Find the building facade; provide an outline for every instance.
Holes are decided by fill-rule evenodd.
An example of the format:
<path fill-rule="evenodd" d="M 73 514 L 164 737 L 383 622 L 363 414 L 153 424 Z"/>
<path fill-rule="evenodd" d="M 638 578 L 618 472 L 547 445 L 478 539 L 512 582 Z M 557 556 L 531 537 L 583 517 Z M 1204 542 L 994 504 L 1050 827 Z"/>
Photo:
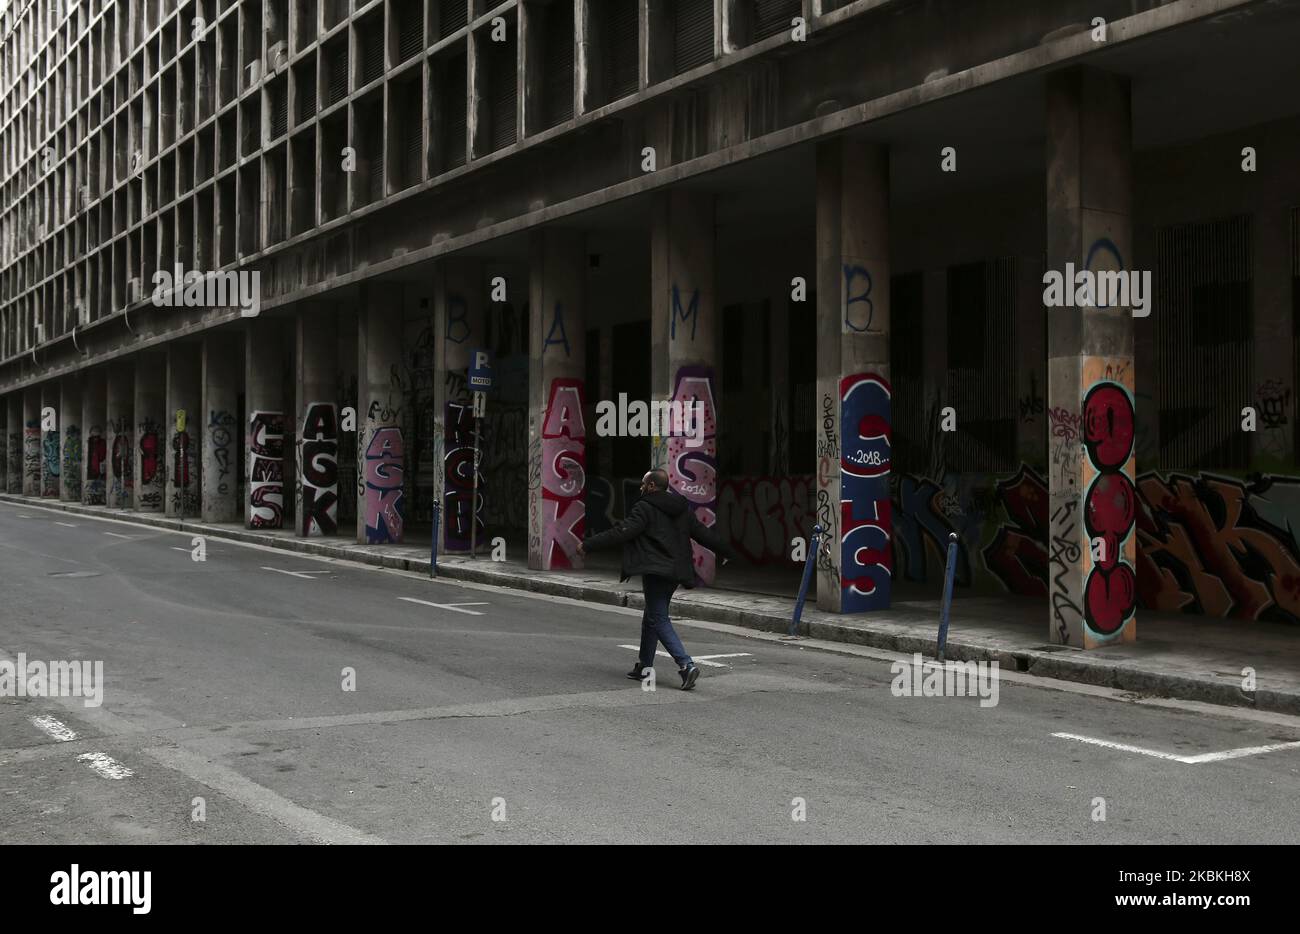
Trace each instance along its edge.
<path fill-rule="evenodd" d="M 797 574 L 791 542 L 825 530 L 815 561 L 819 608 L 865 614 L 940 588 L 948 538 L 958 536 L 957 590 L 1038 599 L 1051 641 L 1085 648 L 1134 638 L 1144 610 L 1300 623 L 1300 480 L 1294 428 L 1300 306 L 1300 1 L 1274 0 L 199 0 L 9 2 L 0 41 L 0 472 L 10 493 L 391 545 L 428 532 L 438 511 L 440 549 L 453 554 L 500 537 L 539 570 L 581 567 L 575 544 L 625 512 L 646 467 L 662 465 L 705 522 L 716 522 L 749 563 Z M 690 402 L 703 414 L 695 435 L 598 431 L 597 404 L 620 399 Z M 475 350 L 490 352 L 495 380 L 477 434 L 467 370 Z M 1051 292 L 1052 276 L 1097 290 Z M 712 554 L 698 552 L 699 576 L 713 581 Z"/>

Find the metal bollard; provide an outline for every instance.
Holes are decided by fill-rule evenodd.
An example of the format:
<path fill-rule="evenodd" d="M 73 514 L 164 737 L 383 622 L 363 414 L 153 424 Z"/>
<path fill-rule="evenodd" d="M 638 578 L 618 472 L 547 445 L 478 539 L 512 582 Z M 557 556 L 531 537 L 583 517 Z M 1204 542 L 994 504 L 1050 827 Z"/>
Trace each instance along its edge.
<path fill-rule="evenodd" d="M 430 578 L 436 577 L 436 565 L 437 545 L 439 533 L 440 521 L 440 503 L 435 501 L 433 505 L 432 516 L 431 561 L 430 572 Z"/>
<path fill-rule="evenodd" d="M 820 525 L 815 525 L 807 554 L 804 571 L 788 634 L 792 637 L 797 635 L 797 631 L 810 582 L 814 563 L 816 558 L 820 536 L 823 531 Z"/>
<path fill-rule="evenodd" d="M 958 537 L 956 532 L 950 533 L 947 554 L 944 588 L 941 609 L 941 614 L 937 645 L 937 660 L 943 663 L 949 622 L 949 616 L 954 584 L 955 569 L 957 557 Z"/>

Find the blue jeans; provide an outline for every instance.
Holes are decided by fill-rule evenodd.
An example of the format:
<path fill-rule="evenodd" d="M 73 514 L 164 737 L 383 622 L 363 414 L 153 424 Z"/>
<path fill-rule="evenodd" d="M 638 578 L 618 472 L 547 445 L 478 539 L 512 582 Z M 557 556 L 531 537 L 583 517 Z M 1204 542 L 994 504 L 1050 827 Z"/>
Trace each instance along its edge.
<path fill-rule="evenodd" d="M 687 653 L 671 622 L 669 615 L 669 603 L 678 585 L 675 580 L 646 573 L 643 577 L 643 592 L 645 601 L 639 659 L 643 668 L 653 667 L 657 642 L 661 642 L 680 668 L 684 668 L 692 664 L 692 659 Z"/>

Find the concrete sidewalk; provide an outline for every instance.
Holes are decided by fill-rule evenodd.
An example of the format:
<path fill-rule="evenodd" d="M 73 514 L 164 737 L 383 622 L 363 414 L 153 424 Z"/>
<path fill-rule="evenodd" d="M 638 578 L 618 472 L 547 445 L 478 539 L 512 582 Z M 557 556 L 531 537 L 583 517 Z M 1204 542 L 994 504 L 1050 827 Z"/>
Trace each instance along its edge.
<path fill-rule="evenodd" d="M 959 660 L 996 660 L 1006 669 L 1143 693 L 1300 715 L 1300 628 L 1277 624 L 1140 611 L 1137 643 L 1089 651 L 1047 644 L 1047 603 L 1029 598 L 964 596 L 954 602 L 946 656 Z M 47 508 L 281 548 L 293 552 L 332 557 L 427 574 L 430 561 L 429 541 L 400 546 L 361 546 L 343 537 L 302 539 L 289 530 L 248 530 L 237 524 L 207 524 L 148 514 L 0 493 L 0 503 Z M 443 556 L 438 559 L 438 576 L 634 608 L 643 606 L 638 581 L 618 583 L 617 558 L 599 555 L 600 563 L 583 571 L 531 571 L 520 561 L 493 562 L 486 557 Z M 886 612 L 858 617 L 819 612 L 809 599 L 798 631 L 803 637 L 934 656 L 939 608 L 939 599 L 900 599 Z M 722 569 L 717 588 L 678 591 L 673 615 L 771 632 L 786 632 L 791 619 L 797 575 L 787 597 L 760 592 L 770 588 L 771 575 L 755 568 Z M 1257 688 L 1252 694 L 1241 690 L 1244 668 L 1254 668 Z M 756 575 L 767 578 L 768 587 L 756 586 Z"/>

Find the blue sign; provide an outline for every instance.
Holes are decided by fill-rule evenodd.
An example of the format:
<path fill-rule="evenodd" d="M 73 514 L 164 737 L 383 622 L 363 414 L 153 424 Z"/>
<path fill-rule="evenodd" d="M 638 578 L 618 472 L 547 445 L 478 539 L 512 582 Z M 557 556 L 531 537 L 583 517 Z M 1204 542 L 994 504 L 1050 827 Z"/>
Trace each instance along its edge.
<path fill-rule="evenodd" d="M 493 375 L 491 355 L 489 350 L 475 349 L 472 353 L 468 374 L 469 389 L 476 391 L 481 391 L 491 389 L 493 385 Z"/>

